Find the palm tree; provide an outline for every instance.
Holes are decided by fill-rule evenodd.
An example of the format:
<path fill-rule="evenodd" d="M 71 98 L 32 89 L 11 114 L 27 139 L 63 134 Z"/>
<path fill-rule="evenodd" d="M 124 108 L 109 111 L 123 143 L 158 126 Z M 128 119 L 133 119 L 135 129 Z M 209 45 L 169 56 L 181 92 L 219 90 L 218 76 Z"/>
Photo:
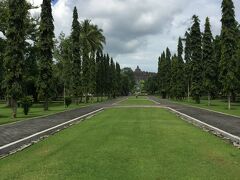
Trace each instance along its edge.
<path fill-rule="evenodd" d="M 85 94 L 86 98 L 86 102 L 88 102 L 88 94 L 94 94 L 95 92 L 95 64 L 95 60 L 96 52 L 98 51 L 102 51 L 105 43 L 105 38 L 103 34 L 103 30 L 99 29 L 97 25 L 93 25 L 90 20 L 86 20 L 81 23 L 80 40 L 81 45 L 82 49 L 83 62 L 82 66 L 83 74 L 83 93 Z"/>

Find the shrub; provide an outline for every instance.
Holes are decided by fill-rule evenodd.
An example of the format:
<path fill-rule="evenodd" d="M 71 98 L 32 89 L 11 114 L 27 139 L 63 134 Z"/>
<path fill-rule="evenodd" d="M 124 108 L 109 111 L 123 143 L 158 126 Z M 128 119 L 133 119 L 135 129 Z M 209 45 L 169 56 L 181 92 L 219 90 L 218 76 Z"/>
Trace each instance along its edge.
<path fill-rule="evenodd" d="M 33 102 L 33 98 L 31 96 L 27 96 L 23 98 L 22 97 L 21 104 L 21 105 L 23 109 L 25 115 L 28 115 L 31 105 L 32 107 Z"/>
<path fill-rule="evenodd" d="M 72 98 L 70 97 L 65 97 L 65 103 L 68 108 L 72 103 Z"/>

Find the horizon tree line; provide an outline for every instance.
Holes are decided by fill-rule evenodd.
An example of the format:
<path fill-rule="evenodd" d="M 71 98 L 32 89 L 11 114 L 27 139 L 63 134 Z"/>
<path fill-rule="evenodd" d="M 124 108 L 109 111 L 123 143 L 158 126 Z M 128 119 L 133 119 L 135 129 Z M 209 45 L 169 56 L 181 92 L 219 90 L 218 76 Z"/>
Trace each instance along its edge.
<path fill-rule="evenodd" d="M 23 98 L 31 96 L 34 102 L 43 102 L 43 107 L 45 111 L 49 109 L 49 102 L 64 97 L 64 105 L 67 97 L 73 98 L 77 104 L 83 102 L 83 96 L 86 103 L 93 99 L 89 97 L 97 96 L 98 101 L 102 100 L 105 95 L 109 98 L 114 98 L 123 94 L 126 95 L 130 92 L 129 78 L 124 71 L 122 71 L 119 64 L 115 62 L 109 55 L 104 53 L 104 46 L 106 42 L 103 32 L 97 25 L 92 24 L 90 20 L 78 21 L 78 15 L 76 6 L 73 11 L 73 18 L 71 35 L 66 37 L 62 32 L 59 37 L 55 39 L 51 0 L 43 0 L 41 7 L 40 17 L 32 17 L 28 10 L 36 8 L 25 0 L 2 0 L 0 3 L 0 31 L 3 35 L 0 39 L 0 80 L 1 84 L 0 91 L 0 98 L 5 98 L 12 110 L 12 117 L 16 119 L 19 103 Z"/>
<path fill-rule="evenodd" d="M 208 97 L 208 104 L 210 107 L 212 98 L 227 96 L 228 102 L 228 109 L 231 109 L 231 101 L 235 101 L 240 89 L 240 28 L 238 23 L 235 18 L 235 8 L 232 0 L 222 0 L 222 20 L 221 18 L 222 25 L 221 34 L 214 38 L 211 31 L 210 20 L 208 16 L 205 21 L 204 32 L 201 32 L 200 27 L 200 21 L 198 16 L 194 15 L 192 18 L 192 25 L 186 33 L 183 38 L 179 38 L 178 43 L 177 54 L 172 55 L 168 47 L 159 58 L 157 80 L 158 91 L 162 96 L 164 98 L 173 98 L 180 100 L 186 98 L 189 100 L 191 96 L 196 103 L 200 103 L 200 98 L 205 95 Z M 185 43 L 185 47 L 183 47 L 183 42 Z"/>

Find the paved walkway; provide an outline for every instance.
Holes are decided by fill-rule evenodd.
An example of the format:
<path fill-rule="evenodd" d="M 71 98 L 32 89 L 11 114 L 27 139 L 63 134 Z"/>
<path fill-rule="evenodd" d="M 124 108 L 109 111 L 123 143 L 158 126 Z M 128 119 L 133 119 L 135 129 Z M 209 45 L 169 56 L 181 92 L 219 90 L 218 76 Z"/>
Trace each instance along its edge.
<path fill-rule="evenodd" d="M 0 127 L 0 157 L 10 153 L 11 152 L 22 147 L 27 144 L 28 145 L 37 140 L 45 135 L 49 135 L 58 130 L 62 129 L 73 122 L 67 122 L 71 120 L 75 121 L 79 120 L 78 118 L 82 116 L 89 115 L 93 112 L 98 112 L 101 108 L 111 106 L 115 103 L 124 99 L 123 97 L 118 99 L 109 101 L 77 109 L 48 116 L 19 122 L 12 124 L 7 124 Z M 42 132 L 39 134 L 37 133 Z"/>
<path fill-rule="evenodd" d="M 210 125 L 220 129 L 229 133 L 236 136 L 240 137 L 240 118 L 234 117 L 235 116 L 226 115 L 219 113 L 206 110 L 185 105 L 179 104 L 174 103 L 167 100 L 160 99 L 156 97 L 148 97 L 151 99 L 155 101 L 160 103 L 161 105 L 169 107 L 177 111 L 182 113 L 199 120 Z"/>
<path fill-rule="evenodd" d="M 135 106 L 121 106 L 118 102 L 121 102 L 128 98 L 118 98 L 120 99 L 105 102 L 98 104 L 85 107 L 78 109 L 60 113 L 53 115 L 48 116 L 25 121 L 17 122 L 17 123 L 0 126 L 0 157 L 5 155 L 28 144 L 28 145 L 37 140 L 45 135 L 49 135 L 58 130 L 62 129 L 75 121 L 79 121 L 79 117 L 86 116 L 86 117 L 92 114 L 101 110 L 102 108 L 115 107 L 115 108 L 120 107 L 130 108 Z M 227 132 L 233 135 L 240 137 L 240 118 L 232 116 L 206 110 L 185 105 L 180 104 L 176 104 L 167 100 L 163 100 L 156 97 L 149 97 L 149 99 L 157 103 L 156 105 L 148 106 L 137 106 L 135 107 L 153 107 L 157 108 L 164 107 L 169 107 L 179 112 L 187 115 L 215 127 Z M 42 132 L 39 134 L 37 133 Z"/>

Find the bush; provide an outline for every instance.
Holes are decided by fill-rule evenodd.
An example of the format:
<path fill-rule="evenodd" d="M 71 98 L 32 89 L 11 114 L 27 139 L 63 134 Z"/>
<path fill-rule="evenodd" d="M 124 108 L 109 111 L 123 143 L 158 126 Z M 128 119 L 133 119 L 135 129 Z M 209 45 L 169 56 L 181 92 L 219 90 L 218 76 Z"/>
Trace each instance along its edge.
<path fill-rule="evenodd" d="M 72 103 L 72 98 L 70 97 L 65 97 L 65 103 L 68 108 Z"/>
<path fill-rule="evenodd" d="M 31 105 L 32 107 L 33 102 L 33 98 L 31 96 L 27 96 L 23 98 L 22 97 L 21 104 L 21 105 L 23 109 L 25 115 L 28 115 Z"/>

